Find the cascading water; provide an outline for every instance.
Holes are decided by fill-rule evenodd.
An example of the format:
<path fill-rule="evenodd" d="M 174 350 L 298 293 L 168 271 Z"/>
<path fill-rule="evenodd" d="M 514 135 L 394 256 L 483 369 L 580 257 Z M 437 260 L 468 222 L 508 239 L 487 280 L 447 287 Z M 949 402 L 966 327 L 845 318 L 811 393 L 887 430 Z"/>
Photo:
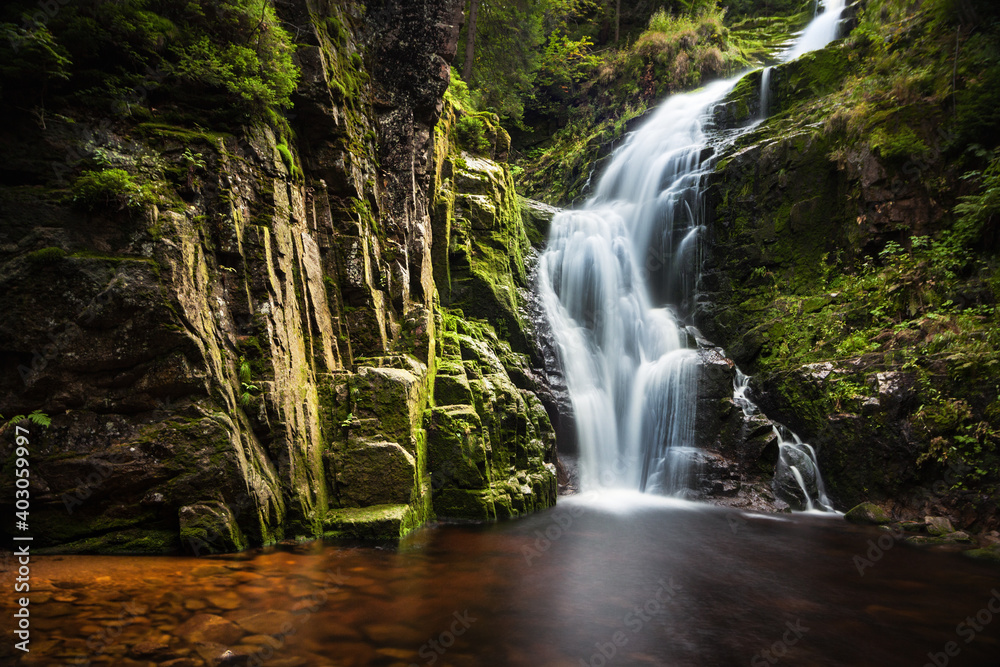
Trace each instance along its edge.
<path fill-rule="evenodd" d="M 770 78 L 772 70 L 772 67 L 766 67 L 762 70 L 761 83 L 760 106 L 760 118 L 765 119 L 769 116 L 770 100 Z"/>
<path fill-rule="evenodd" d="M 703 228 L 703 184 L 712 160 L 709 147 L 711 110 L 735 85 L 740 77 L 709 84 L 699 91 L 671 97 L 619 150 L 597 185 L 595 196 L 580 210 L 564 211 L 553 220 L 549 241 L 539 263 L 538 293 L 558 349 L 577 424 L 581 488 L 618 487 L 680 495 L 690 484 L 689 468 L 693 451 L 698 358 L 677 318 L 693 310 L 700 258 L 698 238 Z M 822 47 L 837 35 L 815 24 L 836 26 L 845 0 L 827 0 L 829 8 L 809 25 L 788 54 Z"/>
<path fill-rule="evenodd" d="M 778 444 L 779 454 L 775 474 L 774 488 L 778 494 L 796 502 L 800 507 L 808 511 L 812 510 L 835 511 L 825 491 L 814 448 L 800 439 L 797 435 L 782 425 L 774 423 L 774 434 Z M 733 401 L 743 412 L 745 416 L 750 417 L 758 413 L 758 408 L 750 397 L 750 378 L 737 368 L 734 383 Z"/>
<path fill-rule="evenodd" d="M 825 0 L 817 6 L 817 14 L 804 31 L 796 40 L 792 47 L 782 56 L 781 60 L 786 62 L 794 59 L 808 52 L 822 48 L 837 37 L 842 14 L 846 6 L 846 0 Z"/>

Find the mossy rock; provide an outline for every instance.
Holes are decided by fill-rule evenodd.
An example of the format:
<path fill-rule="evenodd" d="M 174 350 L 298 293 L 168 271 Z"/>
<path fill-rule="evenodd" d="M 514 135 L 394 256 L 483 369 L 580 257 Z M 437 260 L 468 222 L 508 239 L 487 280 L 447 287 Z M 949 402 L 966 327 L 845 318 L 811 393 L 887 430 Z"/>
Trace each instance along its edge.
<path fill-rule="evenodd" d="M 449 488 L 482 489 L 488 487 L 487 464 L 488 441 L 479 415 L 474 407 L 469 405 L 455 405 L 430 409 L 426 419 L 427 427 L 428 465 L 435 490 Z"/>
<path fill-rule="evenodd" d="M 444 519 L 455 519 L 485 522 L 497 520 L 497 512 L 494 501 L 493 494 L 487 490 L 445 489 L 434 494 L 434 510 L 438 517 Z M 510 516 L 509 510 L 505 515 Z"/>
<path fill-rule="evenodd" d="M 864 502 L 850 509 L 845 515 L 845 519 L 852 523 L 866 525 L 882 525 L 891 523 L 892 519 L 886 511 L 880 507 L 870 502 Z"/>
<path fill-rule="evenodd" d="M 375 442 L 352 439 L 343 453 L 336 472 L 337 492 L 343 504 L 361 506 L 399 504 L 407 504 L 412 500 L 416 484 L 416 459 L 398 444 L 391 442 Z"/>
<path fill-rule="evenodd" d="M 996 564 L 1000 566 L 1000 546 L 994 545 L 990 547 L 973 549 L 962 552 L 964 556 L 977 560 Z"/>
<path fill-rule="evenodd" d="M 42 554 L 90 554 L 123 555 L 175 554 L 181 551 L 177 531 L 162 529 L 146 529 L 134 528 L 125 530 L 117 530 L 102 535 L 90 537 L 58 546 L 38 550 Z"/>
<path fill-rule="evenodd" d="M 180 526 L 180 539 L 184 549 L 198 555 L 243 551 L 249 547 L 249 542 L 239 527 L 233 514 L 228 506 L 218 501 L 210 501 L 181 507 L 177 512 Z"/>
<path fill-rule="evenodd" d="M 412 524 L 408 519 L 412 512 L 410 506 L 403 504 L 385 504 L 359 508 L 346 508 L 329 510 L 323 524 L 323 537 L 329 539 L 346 539 L 397 540 L 412 529 Z"/>

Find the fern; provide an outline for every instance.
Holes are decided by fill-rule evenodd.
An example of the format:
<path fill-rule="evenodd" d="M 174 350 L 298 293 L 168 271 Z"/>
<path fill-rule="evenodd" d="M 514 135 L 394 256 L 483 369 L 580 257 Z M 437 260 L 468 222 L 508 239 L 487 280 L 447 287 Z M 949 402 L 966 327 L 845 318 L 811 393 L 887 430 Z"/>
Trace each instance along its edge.
<path fill-rule="evenodd" d="M 46 427 L 51 426 L 51 418 L 39 409 L 34 411 L 27 415 L 22 414 L 14 416 L 9 422 L 12 426 L 26 420 L 39 426 Z"/>

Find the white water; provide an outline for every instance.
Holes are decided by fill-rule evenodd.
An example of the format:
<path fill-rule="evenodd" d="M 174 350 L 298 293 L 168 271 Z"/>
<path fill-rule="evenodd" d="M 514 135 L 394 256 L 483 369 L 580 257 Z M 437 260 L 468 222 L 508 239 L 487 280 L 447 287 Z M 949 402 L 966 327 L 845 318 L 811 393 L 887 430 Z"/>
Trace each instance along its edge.
<path fill-rule="evenodd" d="M 770 80 L 772 69 L 772 67 L 765 67 L 762 71 L 760 101 L 760 117 L 765 119 L 769 116 L 770 98 Z"/>
<path fill-rule="evenodd" d="M 819 13 L 819 4 L 817 8 L 817 14 L 791 48 L 780 59 L 785 62 L 792 60 L 808 52 L 822 48 L 837 37 L 842 13 L 846 6 L 846 0 L 823 0 L 822 5 L 823 11 Z"/>
<path fill-rule="evenodd" d="M 549 241 L 539 265 L 539 294 L 559 352 L 576 419 L 582 490 L 613 487 L 680 495 L 691 485 L 698 360 L 677 317 L 694 307 L 701 233 L 703 229 L 703 181 L 710 164 L 711 110 L 735 85 L 741 77 L 711 83 L 698 91 L 669 98 L 617 153 L 596 187 L 595 195 L 582 209 L 565 211 L 554 218 Z M 816 17 L 791 50 L 793 54 L 806 39 L 810 49 L 822 47 L 836 35 L 819 44 L 817 22 L 830 23 L 825 13 Z M 832 9 L 843 8 L 844 0 L 828 0 Z"/>
<path fill-rule="evenodd" d="M 810 511 L 819 509 L 825 512 L 835 511 L 826 493 L 814 448 L 800 439 L 797 435 L 782 425 L 775 424 L 773 430 L 779 449 L 779 456 L 774 477 L 779 480 L 788 475 L 797 483 L 798 492 L 789 494 L 801 496 L 805 510 Z M 747 418 L 758 413 L 759 409 L 750 396 L 750 378 L 737 368 L 734 383 L 733 401 L 742 411 Z"/>

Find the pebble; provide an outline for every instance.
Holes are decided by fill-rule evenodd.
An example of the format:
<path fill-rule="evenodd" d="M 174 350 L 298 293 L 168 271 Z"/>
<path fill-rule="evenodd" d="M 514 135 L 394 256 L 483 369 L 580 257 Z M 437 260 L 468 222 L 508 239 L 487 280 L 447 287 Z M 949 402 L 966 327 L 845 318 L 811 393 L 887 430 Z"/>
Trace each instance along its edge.
<path fill-rule="evenodd" d="M 259 612 L 235 621 L 237 625 L 247 632 L 254 635 L 274 635 L 286 632 L 295 625 L 295 615 L 290 612 L 282 610 L 270 610 L 272 611 Z"/>
<path fill-rule="evenodd" d="M 206 642 L 227 645 L 235 643 L 244 633 L 238 626 L 226 619 L 216 615 L 202 613 L 194 616 L 176 629 L 176 635 L 190 642 Z"/>
<path fill-rule="evenodd" d="M 240 608 L 244 604 L 237 593 L 229 592 L 222 594 L 209 595 L 207 599 L 210 604 L 220 609 L 227 610 L 232 610 Z"/>

